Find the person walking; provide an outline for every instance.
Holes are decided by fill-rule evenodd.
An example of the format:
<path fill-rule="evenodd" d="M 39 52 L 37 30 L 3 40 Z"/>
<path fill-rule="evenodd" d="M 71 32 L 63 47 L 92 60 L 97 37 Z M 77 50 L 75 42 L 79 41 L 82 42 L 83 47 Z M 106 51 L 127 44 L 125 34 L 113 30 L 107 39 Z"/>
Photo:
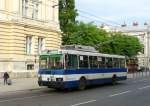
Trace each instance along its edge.
<path fill-rule="evenodd" d="M 6 71 L 3 76 L 4 80 L 4 85 L 7 85 L 8 83 L 8 81 L 9 75 Z"/>

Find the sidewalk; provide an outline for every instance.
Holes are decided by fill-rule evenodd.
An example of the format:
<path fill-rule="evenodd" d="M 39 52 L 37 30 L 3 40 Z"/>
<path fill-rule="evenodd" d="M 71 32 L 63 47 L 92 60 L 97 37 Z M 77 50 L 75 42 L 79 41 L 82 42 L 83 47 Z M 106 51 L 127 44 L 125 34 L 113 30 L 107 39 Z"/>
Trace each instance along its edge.
<path fill-rule="evenodd" d="M 43 87 L 39 87 L 37 80 L 39 79 L 36 78 L 25 78 L 21 79 L 12 79 L 12 85 L 5 85 L 4 87 L 3 83 L 3 79 L 0 79 L 0 94 L 8 92 L 23 91 L 38 90 L 45 88 Z M 129 74 L 128 73 L 127 78 L 131 79 L 135 79 L 145 77 L 150 77 L 150 73 L 148 72 L 142 72 L 144 73 L 140 72 L 142 73 L 137 72 L 139 73 L 135 73 Z"/>
<path fill-rule="evenodd" d="M 36 89 L 40 89 L 42 88 L 38 86 L 37 78 L 25 78 L 21 79 L 12 79 L 12 85 L 3 85 L 3 79 L 0 79 L 0 94 L 3 93 L 7 92 L 22 91 L 32 90 Z"/>
<path fill-rule="evenodd" d="M 141 72 L 131 73 L 127 75 L 127 78 L 136 78 L 134 79 L 139 78 L 146 77 L 150 77 L 150 71 L 144 71 L 146 72 Z"/>

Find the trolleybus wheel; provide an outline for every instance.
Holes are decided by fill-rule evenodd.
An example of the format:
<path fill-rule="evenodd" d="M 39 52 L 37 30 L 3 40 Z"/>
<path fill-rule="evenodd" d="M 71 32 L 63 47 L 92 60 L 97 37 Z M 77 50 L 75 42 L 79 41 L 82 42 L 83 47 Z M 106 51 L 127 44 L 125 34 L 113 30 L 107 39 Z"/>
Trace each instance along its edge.
<path fill-rule="evenodd" d="M 83 76 L 79 81 L 79 85 L 78 89 L 80 90 L 84 90 L 86 87 L 86 80 Z"/>

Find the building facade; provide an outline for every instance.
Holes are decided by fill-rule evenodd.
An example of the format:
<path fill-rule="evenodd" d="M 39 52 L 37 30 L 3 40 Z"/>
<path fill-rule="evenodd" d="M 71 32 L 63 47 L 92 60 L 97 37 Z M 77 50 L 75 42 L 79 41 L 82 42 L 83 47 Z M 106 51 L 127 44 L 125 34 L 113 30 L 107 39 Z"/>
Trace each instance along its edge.
<path fill-rule="evenodd" d="M 142 52 L 141 52 L 137 55 L 139 68 L 143 67 L 148 68 L 150 69 L 150 26 L 146 24 L 147 25 L 139 26 L 138 24 L 135 23 L 134 22 L 132 26 L 123 25 L 122 27 L 103 26 L 103 30 L 104 29 L 108 31 L 115 32 L 121 32 L 129 35 L 130 36 L 136 36 L 139 40 L 141 43 L 142 44 L 144 45 L 143 50 Z"/>
<path fill-rule="evenodd" d="M 56 49 L 60 48 L 61 42 L 61 33 L 59 25 L 58 14 L 58 0 L 0 0 L 0 75 L 2 75 L 6 71 L 10 73 L 10 76 L 15 77 L 30 77 L 35 76 L 39 67 L 38 68 L 39 61 L 38 57 L 41 52 L 46 49 Z"/>

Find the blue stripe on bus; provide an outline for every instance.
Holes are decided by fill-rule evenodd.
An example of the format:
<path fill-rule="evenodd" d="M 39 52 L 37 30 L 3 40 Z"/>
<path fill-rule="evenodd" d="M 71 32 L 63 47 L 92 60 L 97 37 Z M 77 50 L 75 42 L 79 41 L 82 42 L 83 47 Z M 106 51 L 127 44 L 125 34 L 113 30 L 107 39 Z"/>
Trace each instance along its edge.
<path fill-rule="evenodd" d="M 55 70 L 41 69 L 39 70 L 38 74 L 47 74 L 58 75 L 62 75 L 77 74 L 88 74 L 101 73 L 105 73 L 120 72 L 127 72 L 127 69 L 126 68 L 122 68 L 120 69 L 77 69 L 63 70 L 65 69 Z"/>
<path fill-rule="evenodd" d="M 96 85 L 100 84 L 111 83 L 112 82 L 112 78 L 102 78 L 104 79 L 99 79 L 89 80 L 87 81 L 87 85 Z M 78 87 L 79 83 L 79 81 L 66 81 L 68 82 L 64 82 L 64 88 L 73 88 Z M 122 77 L 117 77 L 118 80 L 126 80 L 127 78 L 127 76 L 120 76 Z"/>

